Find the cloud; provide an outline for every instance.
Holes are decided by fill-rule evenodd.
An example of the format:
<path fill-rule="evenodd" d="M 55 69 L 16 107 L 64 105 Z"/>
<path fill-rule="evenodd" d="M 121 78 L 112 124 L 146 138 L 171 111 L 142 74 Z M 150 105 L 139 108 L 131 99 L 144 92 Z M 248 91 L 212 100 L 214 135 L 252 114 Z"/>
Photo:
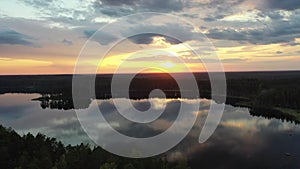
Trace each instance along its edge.
<path fill-rule="evenodd" d="M 140 0 L 101 0 L 100 2 L 104 5 L 111 5 L 115 6 L 128 5 L 135 5 L 135 3 L 136 3 Z"/>
<path fill-rule="evenodd" d="M 49 6 L 52 2 L 53 4 L 53 0 L 24 0 L 21 2 L 23 2 L 30 5 L 38 7 L 42 7 L 43 6 L 44 7 Z"/>
<path fill-rule="evenodd" d="M 212 28 L 214 29 L 210 29 L 208 33 L 206 34 L 209 38 L 218 39 L 230 40 L 247 41 L 245 40 L 251 41 L 251 38 L 248 37 L 249 33 L 250 35 L 251 33 L 243 31 L 238 31 L 234 29 L 229 28 L 225 29 L 219 28 Z"/>
<path fill-rule="evenodd" d="M 184 7 L 184 4 L 182 0 L 163 0 L 165 1 L 157 0 L 98 0 L 94 1 L 94 8 L 104 14 L 109 16 L 116 17 L 127 15 L 136 12 L 171 12 L 182 11 Z"/>
<path fill-rule="evenodd" d="M 147 9 L 155 11 L 164 12 L 179 11 L 183 9 L 183 5 L 184 5 L 182 1 L 180 0 L 162 0 L 164 1 L 158 0 L 141 0 L 140 2 L 141 7 Z"/>
<path fill-rule="evenodd" d="M 253 12 L 252 13 L 250 9 L 250 15 L 255 21 L 255 25 L 253 22 L 253 26 L 247 24 L 246 23 L 244 27 L 235 17 L 233 20 L 224 21 L 222 26 L 220 26 L 208 29 L 206 34 L 209 38 L 221 40 L 225 40 L 236 41 L 242 44 L 244 43 L 257 44 L 269 44 L 282 43 L 283 45 L 290 46 L 297 45 L 295 39 L 300 37 L 300 25 L 299 21 L 300 17 L 299 13 L 295 12 L 290 12 L 279 10 L 275 10 L 269 11 L 265 10 Z M 233 16 L 240 18 L 239 14 Z M 213 21 L 214 17 L 208 20 Z M 264 21 L 262 22 L 256 22 L 258 21 Z M 246 15 L 245 13 L 242 14 Z M 246 22 L 249 23 L 249 21 Z"/>
<path fill-rule="evenodd" d="M 66 10 L 66 6 L 62 5 L 59 5 L 58 7 L 57 3 L 62 3 L 64 2 L 59 2 L 56 0 L 19 0 L 19 3 L 23 3 L 24 5 L 29 6 L 33 8 L 35 8 L 35 12 L 39 14 L 38 15 L 34 15 L 38 18 L 45 16 L 58 16 L 63 13 L 69 12 L 67 8 Z M 28 10 L 32 10 L 29 8 L 29 9 L 27 8 Z M 26 8 L 25 9 L 22 10 L 26 10 Z"/>
<path fill-rule="evenodd" d="M 209 29 L 206 34 L 209 38 L 222 40 L 226 40 L 237 41 L 241 43 L 260 44 L 266 44 L 283 43 L 293 45 L 291 42 L 294 42 L 296 38 L 300 36 L 300 29 L 298 29 L 300 25 L 299 21 L 300 17 L 299 15 L 295 15 L 288 18 L 288 20 L 281 19 L 275 20 L 275 19 L 265 25 L 263 24 L 256 28 L 242 28 L 242 29 L 231 27 L 222 27 Z"/>
<path fill-rule="evenodd" d="M 201 57 L 197 56 L 191 56 L 187 58 L 188 57 L 182 57 L 178 58 L 177 56 L 159 55 L 154 55 L 156 56 L 144 56 L 146 57 L 141 56 L 132 58 L 128 58 L 123 61 L 127 61 L 138 62 L 149 62 L 166 61 L 170 61 L 174 63 L 213 63 L 220 63 L 218 62 L 227 63 L 236 63 L 247 62 L 248 60 L 249 59 L 241 58 L 232 58 L 217 60 L 217 59 Z"/>
<path fill-rule="evenodd" d="M 23 11 L 29 11 L 30 15 L 28 18 L 31 19 L 46 22 L 51 27 L 50 25 L 54 25 L 54 28 L 57 24 L 61 28 L 67 29 L 71 29 L 81 27 L 87 27 L 91 25 L 91 24 L 95 24 L 93 19 L 94 19 L 100 15 L 92 9 L 93 5 L 92 1 L 87 1 L 77 0 L 71 1 L 53 0 L 18 0 L 20 5 L 16 5 L 17 9 L 21 7 Z M 21 12 L 19 17 L 23 17 Z"/>
<path fill-rule="evenodd" d="M 146 33 L 148 34 L 137 35 L 130 37 L 129 40 L 137 44 L 151 44 L 153 41 L 153 37 L 157 35 L 158 34 Z"/>
<path fill-rule="evenodd" d="M 236 9 L 235 8 L 240 5 L 247 0 L 229 0 L 223 1 L 213 0 L 210 0 L 206 1 L 197 1 L 193 3 L 190 3 L 190 7 L 199 6 L 197 7 L 204 9 L 202 10 L 209 9 L 210 11 L 206 16 L 202 18 L 204 21 L 209 22 L 216 21 L 222 19 L 227 16 L 235 13 L 236 11 Z"/>
<path fill-rule="evenodd" d="M 102 45 L 106 45 L 112 42 L 118 38 L 114 36 L 109 33 L 104 32 L 100 31 L 96 31 L 98 32 L 94 35 L 94 32 L 95 34 L 96 30 L 86 30 L 85 29 L 84 34 L 86 38 L 91 38 L 89 37 L 93 36 L 91 40 L 95 41 L 101 44 Z"/>
<path fill-rule="evenodd" d="M 284 46 L 299 46 L 300 44 L 299 42 L 289 42 L 283 45 Z"/>
<path fill-rule="evenodd" d="M 242 4 L 245 0 L 234 0 L 220 1 L 214 0 L 210 0 L 207 2 L 206 0 L 206 4 L 204 1 L 204 3 L 200 1 L 200 3 L 201 3 L 206 6 L 206 7 L 220 10 L 220 9 L 224 10 L 225 9 L 229 9 L 227 8 Z"/>
<path fill-rule="evenodd" d="M 6 30 L 4 31 L 0 31 L 0 44 L 17 45 L 33 46 L 35 45 L 31 42 L 29 41 L 33 39 L 32 37 L 15 31 L 13 30 Z"/>
<path fill-rule="evenodd" d="M 272 9 L 276 9 L 289 10 L 295 10 L 300 8 L 300 1 L 298 0 L 265 0 L 264 3 L 264 7 Z"/>
<path fill-rule="evenodd" d="M 72 45 L 74 43 L 70 40 L 64 39 L 63 38 L 62 43 L 68 45 Z"/>
<path fill-rule="evenodd" d="M 154 39 L 152 38 L 159 37 L 163 37 L 165 42 L 167 42 L 171 44 L 177 44 L 181 43 L 180 41 L 171 37 L 170 37 L 163 35 L 152 33 L 147 33 L 145 34 L 137 35 L 127 38 L 131 41 L 137 44 L 150 44 L 152 43 Z"/>
<path fill-rule="evenodd" d="M 115 6 L 108 6 L 102 7 L 102 6 L 98 9 L 100 12 L 101 13 L 111 17 L 119 17 L 128 15 L 134 13 L 134 10 L 131 8 L 126 8 Z"/>
<path fill-rule="evenodd" d="M 125 60 L 128 61 L 139 62 L 143 62 L 147 61 L 145 62 L 161 61 L 167 60 L 170 61 L 175 61 L 176 63 L 177 59 L 173 56 L 163 55 L 157 55 L 155 56 L 149 56 L 143 57 L 139 57 L 129 58 Z"/>
<path fill-rule="evenodd" d="M 177 44 L 192 40 L 194 40 L 196 35 L 197 36 L 204 36 L 200 33 L 193 32 L 193 28 L 172 23 L 168 23 L 170 24 L 160 25 L 138 25 L 134 26 L 129 29 L 124 29 L 121 33 L 123 37 L 127 37 L 129 38 L 127 39 L 136 44 L 150 44 L 154 42 L 154 38 L 157 37 L 162 37 L 162 40 L 167 43 L 172 44 Z M 118 38 L 117 37 L 108 32 L 98 31 L 91 40 L 98 42 L 102 45 L 106 45 L 116 40 Z M 97 30 L 84 30 L 83 33 L 86 38 L 90 38 L 96 31 Z M 157 31 L 166 33 L 166 35 L 164 35 L 156 33 L 151 33 L 153 32 L 157 32 Z M 167 35 L 173 35 L 171 36 L 177 35 L 177 38 L 182 38 L 180 39 L 176 39 L 176 37 L 171 37 Z M 144 32 L 146 33 L 134 35 L 138 32 Z"/>
<path fill-rule="evenodd" d="M 142 35 L 137 35 L 130 38 L 128 39 L 135 43 L 140 44 L 150 44 L 155 36 L 164 37 L 166 42 L 170 43 L 171 44 L 177 44 L 195 39 L 195 36 L 199 36 L 202 37 L 202 34 L 200 33 L 193 32 L 194 27 L 180 25 L 175 23 L 167 23 L 169 24 L 161 25 L 148 25 L 144 24 L 138 25 L 127 30 L 124 30 L 123 34 L 124 36 L 136 33 L 137 32 L 149 32 Z M 159 35 L 152 32 L 159 32 L 157 31 L 166 33 L 164 34 L 166 35 Z M 169 37 L 168 35 L 172 36 L 176 35 L 176 37 Z M 180 39 L 175 39 L 177 38 L 182 38 Z"/>
<path fill-rule="evenodd" d="M 226 15 L 222 14 L 217 14 L 215 15 L 210 15 L 203 18 L 204 21 L 209 22 L 216 21 L 224 18 Z"/>
<path fill-rule="evenodd" d="M 233 58 L 229 59 L 222 59 L 221 62 L 224 63 L 236 63 L 245 62 L 249 59 L 239 58 Z"/>

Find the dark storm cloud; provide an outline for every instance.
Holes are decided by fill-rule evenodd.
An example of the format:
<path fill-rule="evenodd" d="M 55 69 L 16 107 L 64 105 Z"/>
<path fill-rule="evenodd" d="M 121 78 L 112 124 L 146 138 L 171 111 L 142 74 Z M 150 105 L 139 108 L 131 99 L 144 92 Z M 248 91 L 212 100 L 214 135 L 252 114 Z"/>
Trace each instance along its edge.
<path fill-rule="evenodd" d="M 86 30 L 85 29 L 84 34 L 86 38 L 91 38 L 89 37 L 93 36 L 91 40 L 95 41 L 101 44 L 102 45 L 106 45 L 112 42 L 117 39 L 117 38 L 109 33 L 98 31 L 95 35 L 93 34 L 97 31 L 95 30 Z"/>
<path fill-rule="evenodd" d="M 274 9 L 291 10 L 295 10 L 300 8 L 300 1 L 298 0 L 266 0 L 265 2 L 264 0 L 265 7 L 268 8 Z"/>
<path fill-rule="evenodd" d="M 6 30 L 4 31 L 0 31 L 0 44 L 18 45 L 33 46 L 33 43 L 29 41 L 33 39 L 32 37 L 15 31 L 13 30 Z"/>
<path fill-rule="evenodd" d="M 129 40 L 137 44 L 151 44 L 153 42 L 153 38 L 156 37 L 163 37 L 165 41 L 171 44 L 177 44 L 182 43 L 179 40 L 163 35 L 152 33 L 148 33 L 146 34 L 136 35 L 129 38 Z"/>

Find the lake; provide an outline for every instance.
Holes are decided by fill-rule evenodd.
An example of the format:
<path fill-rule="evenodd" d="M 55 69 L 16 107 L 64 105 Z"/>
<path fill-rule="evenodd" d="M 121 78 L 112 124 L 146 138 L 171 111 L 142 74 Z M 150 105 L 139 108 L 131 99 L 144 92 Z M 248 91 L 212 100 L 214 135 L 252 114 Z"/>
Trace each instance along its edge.
<path fill-rule="evenodd" d="M 267 168 L 300 168 L 300 127 L 292 122 L 288 122 L 280 119 L 259 117 L 251 115 L 248 108 L 234 107 L 226 104 L 224 113 L 220 124 L 212 136 L 204 143 L 198 143 L 198 138 L 202 127 L 207 115 L 209 106 L 215 102 L 207 99 L 160 99 L 154 98 L 152 99 L 130 100 L 138 110 L 147 110 L 150 103 L 158 109 L 166 108 L 164 112 L 158 119 L 151 123 L 141 124 L 134 123 L 127 120 L 118 114 L 113 104 L 112 99 L 94 101 L 112 127 L 123 134 L 134 137 L 150 137 L 159 134 L 170 127 L 172 123 L 176 118 L 181 104 L 200 104 L 199 112 L 186 112 L 193 116 L 197 115 L 198 117 L 194 126 L 186 138 L 178 145 L 166 153 L 167 157 L 170 161 L 183 158 L 187 158 L 192 169 L 205 168 Z M 0 96 L 0 124 L 12 128 L 22 135 L 29 132 L 34 134 L 41 133 L 61 141 L 66 145 L 70 144 L 74 145 L 82 143 L 94 144 L 81 127 L 74 109 L 64 109 L 53 106 L 46 106 L 41 102 L 33 99 L 41 97 L 41 94 L 4 94 Z M 104 133 L 106 132 L 105 128 L 101 128 L 101 124 L 97 124 L 100 131 Z M 88 108 L 92 111 L 95 105 L 91 103 Z M 183 120 L 182 125 L 187 124 Z"/>

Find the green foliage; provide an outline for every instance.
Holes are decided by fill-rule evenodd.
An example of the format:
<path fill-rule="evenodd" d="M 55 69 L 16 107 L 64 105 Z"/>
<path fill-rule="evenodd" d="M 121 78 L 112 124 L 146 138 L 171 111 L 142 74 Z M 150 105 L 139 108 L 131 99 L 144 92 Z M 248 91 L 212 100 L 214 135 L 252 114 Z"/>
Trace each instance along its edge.
<path fill-rule="evenodd" d="M 163 160 L 159 157 L 142 159 L 134 159 L 124 158 L 111 154 L 99 147 L 92 148 L 88 145 L 81 144 L 74 146 L 69 145 L 65 147 L 61 142 L 57 141 L 53 138 L 48 138 L 40 133 L 35 136 L 31 134 L 27 134 L 22 137 L 17 134 L 16 132 L 11 129 L 6 129 L 0 125 L 0 168 L 3 169 L 164 169 L 175 168 L 182 169 L 182 164 L 168 165 L 168 161 Z"/>
<path fill-rule="evenodd" d="M 300 96 L 299 98 L 300 92 L 300 87 L 298 86 L 294 86 L 296 87 L 282 87 L 274 88 L 266 90 L 261 91 L 261 92 L 256 98 L 255 102 L 254 102 L 256 106 L 265 106 L 280 107 L 285 108 L 300 109 Z"/>
<path fill-rule="evenodd" d="M 191 169 L 188 165 L 187 160 L 185 159 L 181 159 L 183 160 L 179 161 L 178 165 L 175 166 L 174 169 Z"/>
<path fill-rule="evenodd" d="M 117 169 L 117 164 L 113 162 L 111 163 L 106 163 L 101 166 L 100 169 Z"/>
<path fill-rule="evenodd" d="M 126 165 L 125 164 L 124 169 L 137 169 L 130 163 Z"/>

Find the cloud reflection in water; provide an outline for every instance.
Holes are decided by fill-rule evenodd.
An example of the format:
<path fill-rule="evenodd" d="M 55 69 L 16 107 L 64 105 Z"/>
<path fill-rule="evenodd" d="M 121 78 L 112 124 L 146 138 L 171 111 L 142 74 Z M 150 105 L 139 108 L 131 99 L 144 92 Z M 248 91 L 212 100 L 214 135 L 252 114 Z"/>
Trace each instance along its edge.
<path fill-rule="evenodd" d="M 168 129 L 177 116 L 180 104 L 193 104 L 200 101 L 201 105 L 199 112 L 187 112 L 191 117 L 198 115 L 197 121 L 188 136 L 178 145 L 168 152 L 168 159 L 174 160 L 183 156 L 188 157 L 193 168 L 242 168 L 273 168 L 299 168 L 300 152 L 299 139 L 300 141 L 300 130 L 299 126 L 286 122 L 275 119 L 266 119 L 262 117 L 254 117 L 249 114 L 249 110 L 246 108 L 235 107 L 227 105 L 221 122 L 213 136 L 206 142 L 202 144 L 198 144 L 198 138 L 208 112 L 209 106 L 214 103 L 205 99 L 198 100 L 176 99 L 145 99 L 141 100 L 133 100 L 132 103 L 138 110 L 148 110 L 150 101 L 156 109 L 162 109 L 166 107 L 165 111 L 158 119 L 153 122 L 145 124 L 132 123 L 119 114 L 113 104 L 112 100 L 97 100 L 98 107 L 90 107 L 91 110 L 98 108 L 102 110 L 107 121 L 118 131 L 129 136 L 136 137 L 150 137 L 158 134 Z M 31 101 L 31 99 L 40 96 L 36 94 L 6 94 L 0 96 L 0 123 L 7 127 L 11 127 L 21 134 L 29 132 L 34 134 L 40 132 L 49 136 L 54 137 L 66 144 L 92 143 L 81 127 L 78 121 L 74 110 L 42 109 L 37 101 Z M 105 129 L 101 123 L 95 123 L 96 127 L 105 135 Z M 183 126 L 190 121 L 188 119 L 184 119 L 179 123 Z M 290 157 L 285 156 L 285 153 L 291 153 Z"/>

